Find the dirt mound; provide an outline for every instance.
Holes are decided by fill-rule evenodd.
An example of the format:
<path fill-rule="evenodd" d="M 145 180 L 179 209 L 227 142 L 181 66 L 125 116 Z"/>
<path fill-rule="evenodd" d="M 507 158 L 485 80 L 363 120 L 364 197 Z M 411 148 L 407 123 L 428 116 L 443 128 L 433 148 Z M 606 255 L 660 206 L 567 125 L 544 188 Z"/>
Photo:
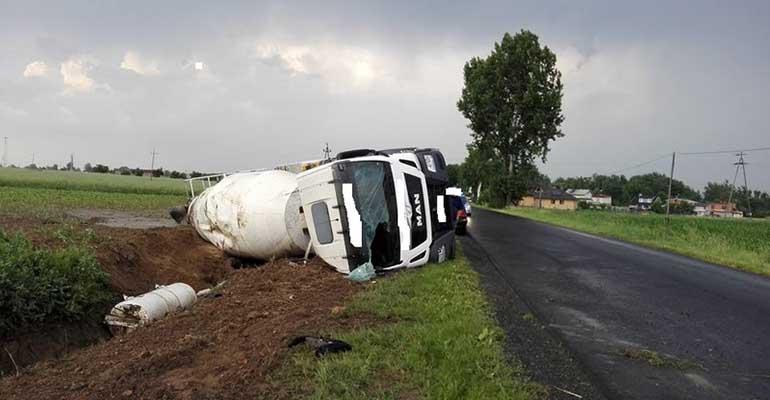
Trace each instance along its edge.
<path fill-rule="evenodd" d="M 110 274 L 109 282 L 115 294 L 115 302 L 119 301 L 122 295 L 138 295 L 154 289 L 156 284 L 186 283 L 198 290 L 213 286 L 225 279 L 232 270 L 228 259 L 221 251 L 201 239 L 190 226 L 148 229 L 113 228 L 76 220 L 47 219 L 12 216 L 0 216 L 0 227 L 7 232 L 21 232 L 37 246 L 52 248 L 61 247 L 73 242 L 78 243 L 83 242 L 92 247 L 102 268 Z M 105 309 L 94 313 L 93 317 L 84 321 L 72 322 L 55 322 L 4 340 L 0 340 L 0 374 L 14 371 L 14 362 L 22 367 L 38 361 L 62 356 L 72 350 L 105 339 L 108 335 L 101 322 L 111 305 L 105 305 Z M 13 361 L 8 356 L 10 352 Z"/>
<path fill-rule="evenodd" d="M 192 309 L 131 333 L 71 354 L 67 359 L 40 363 L 26 371 L 19 377 L 6 377 L 0 381 L 0 399 L 103 399 L 107 398 L 156 399 L 190 399 L 293 398 L 292 394 L 270 382 L 268 375 L 280 364 L 287 353 L 286 340 L 296 335 L 317 333 L 342 324 L 358 324 L 355 320 L 331 318 L 332 309 L 343 305 L 360 288 L 315 260 L 307 266 L 293 265 L 286 260 L 267 264 L 257 269 L 244 269 L 233 272 L 221 292 L 222 296 L 203 299 Z"/>
<path fill-rule="evenodd" d="M 96 246 L 96 255 L 104 269 L 110 274 L 110 283 L 119 292 L 131 295 L 140 294 L 153 289 L 156 284 L 168 284 L 176 282 L 184 282 L 198 290 L 218 284 L 231 270 L 226 256 L 218 249 L 201 239 L 191 226 L 180 226 L 173 228 L 160 228 L 143 230 L 94 226 L 96 233 L 103 241 Z"/>

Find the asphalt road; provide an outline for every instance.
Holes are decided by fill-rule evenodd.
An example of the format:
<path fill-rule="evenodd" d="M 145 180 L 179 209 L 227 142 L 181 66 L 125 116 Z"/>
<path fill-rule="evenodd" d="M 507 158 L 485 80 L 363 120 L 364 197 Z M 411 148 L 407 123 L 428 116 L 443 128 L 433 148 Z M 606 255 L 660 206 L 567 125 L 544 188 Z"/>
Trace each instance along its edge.
<path fill-rule="evenodd" d="M 765 278 L 675 255 L 476 208 L 468 228 L 471 238 L 490 258 L 501 277 L 500 282 L 512 287 L 543 325 L 560 338 L 585 368 L 602 394 L 611 399 L 770 399 L 770 279 Z M 507 310 L 496 308 L 498 314 Z"/>

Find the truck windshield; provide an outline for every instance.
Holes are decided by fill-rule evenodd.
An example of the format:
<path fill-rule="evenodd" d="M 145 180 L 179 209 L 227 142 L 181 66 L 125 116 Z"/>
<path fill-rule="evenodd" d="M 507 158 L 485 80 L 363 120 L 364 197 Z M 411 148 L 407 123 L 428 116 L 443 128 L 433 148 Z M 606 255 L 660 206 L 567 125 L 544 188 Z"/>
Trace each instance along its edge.
<path fill-rule="evenodd" d="M 359 162 L 350 164 L 353 189 L 353 195 L 362 224 L 362 253 L 369 252 L 362 255 L 364 259 L 368 258 L 375 267 L 386 267 L 394 265 L 400 262 L 400 242 L 394 182 L 389 164 L 381 162 Z"/>

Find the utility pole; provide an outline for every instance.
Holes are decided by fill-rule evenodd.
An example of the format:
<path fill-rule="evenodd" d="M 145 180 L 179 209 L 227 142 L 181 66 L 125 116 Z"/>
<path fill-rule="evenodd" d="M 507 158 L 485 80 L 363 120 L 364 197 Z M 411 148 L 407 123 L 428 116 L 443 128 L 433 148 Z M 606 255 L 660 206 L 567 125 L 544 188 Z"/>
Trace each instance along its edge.
<path fill-rule="evenodd" d="M 668 190 L 666 206 L 666 220 L 668 223 L 670 216 L 670 211 L 671 197 L 673 177 L 675 168 L 676 152 L 672 152 L 672 160 Z"/>
<path fill-rule="evenodd" d="M 69 169 L 71 171 L 75 170 L 74 169 L 74 154 L 71 154 L 70 158 Z"/>
<path fill-rule="evenodd" d="M 742 169 L 743 169 L 744 185 L 744 189 L 746 194 L 746 198 L 748 210 L 748 217 L 752 216 L 751 202 L 750 204 L 751 198 L 751 194 L 748 187 L 747 179 L 747 175 L 745 165 L 748 163 L 745 163 L 743 159 L 743 154 L 745 153 L 741 153 L 740 161 Z"/>
<path fill-rule="evenodd" d="M 159 155 L 154 148 L 152 152 L 151 171 L 150 180 L 151 178 L 151 181 L 154 176 L 154 174 L 155 168 L 154 168 L 156 156 Z"/>
<path fill-rule="evenodd" d="M 738 158 L 738 161 L 733 164 L 736 168 L 733 182 L 728 200 L 728 204 L 732 204 L 732 199 L 733 193 L 736 187 L 735 186 L 739 172 L 742 170 L 744 179 L 744 190 L 746 194 L 746 198 L 748 209 L 747 217 L 752 215 L 751 204 L 750 205 L 751 196 L 748 187 L 746 168 L 745 167 L 748 163 L 744 161 L 745 152 L 740 152 L 735 154 Z"/>
<path fill-rule="evenodd" d="M 539 187 L 537 191 L 538 193 L 538 209 L 542 208 L 542 197 L 543 191 L 542 187 Z"/>
<path fill-rule="evenodd" d="M 4 144 L 3 151 L 2 160 L 0 160 L 0 167 L 6 167 L 7 165 L 7 156 L 8 142 L 8 138 L 6 135 L 4 138 Z"/>
<path fill-rule="evenodd" d="M 331 159 L 331 150 L 328 145 L 328 141 L 325 145 L 325 148 L 323 149 L 324 157 L 324 161 L 330 161 Z"/>

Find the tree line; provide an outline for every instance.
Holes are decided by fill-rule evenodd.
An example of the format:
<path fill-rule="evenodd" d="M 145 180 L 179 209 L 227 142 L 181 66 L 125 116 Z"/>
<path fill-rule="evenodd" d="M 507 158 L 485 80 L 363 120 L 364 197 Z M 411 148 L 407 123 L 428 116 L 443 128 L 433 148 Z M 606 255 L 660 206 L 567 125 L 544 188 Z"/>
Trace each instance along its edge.
<path fill-rule="evenodd" d="M 112 168 L 103 164 L 98 164 L 85 163 L 82 169 L 76 167 L 70 163 L 60 167 L 57 163 L 47 166 L 38 166 L 34 163 L 26 166 L 25 169 L 40 170 L 70 171 L 107 174 L 111 174 L 127 176 L 142 176 L 163 177 L 174 179 L 186 179 L 199 177 L 207 174 L 197 171 L 193 171 L 189 173 L 173 170 L 168 170 L 161 168 L 154 169 L 130 168 L 126 166 L 122 166 L 117 168 Z M 11 168 L 16 168 L 12 164 Z"/>
<path fill-rule="evenodd" d="M 669 176 L 654 172 L 627 177 L 623 175 L 607 175 L 595 174 L 591 176 L 567 177 L 560 177 L 552 181 L 547 175 L 542 174 L 535 168 L 530 168 L 520 175 L 521 183 L 529 190 L 558 188 L 562 190 L 573 189 L 589 189 L 594 194 L 603 194 L 611 196 L 613 206 L 626 206 L 635 204 L 639 196 L 650 198 L 656 197 L 663 206 L 668 195 Z M 737 208 L 745 213 L 751 210 L 754 217 L 770 217 L 770 194 L 764 191 L 756 190 L 747 190 L 742 187 L 735 187 L 728 181 L 707 183 L 702 191 L 696 190 L 680 180 L 673 179 L 671 189 L 672 197 L 706 203 L 715 202 L 722 203 L 733 202 Z M 471 152 L 463 163 L 448 166 L 451 184 L 476 194 L 476 190 L 481 186 L 481 197 L 488 199 L 494 189 L 484 190 L 485 184 L 493 184 L 488 175 L 495 167 L 493 162 L 480 163 Z M 692 211 L 691 207 L 681 206 L 681 210 L 675 207 L 672 212 L 686 214 Z"/>

